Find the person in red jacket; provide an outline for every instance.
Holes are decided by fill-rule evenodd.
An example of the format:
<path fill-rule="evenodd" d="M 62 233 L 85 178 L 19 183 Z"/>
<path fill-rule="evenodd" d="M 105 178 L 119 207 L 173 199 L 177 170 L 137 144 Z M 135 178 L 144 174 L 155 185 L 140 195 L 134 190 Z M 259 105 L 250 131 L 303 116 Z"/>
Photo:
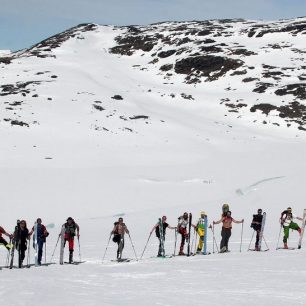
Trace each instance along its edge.
<path fill-rule="evenodd" d="M 10 239 L 14 236 L 10 234 L 5 231 L 3 227 L 0 226 L 0 244 L 2 244 L 7 248 L 5 249 L 10 250 L 12 248 L 12 244 L 7 242 L 2 236 L 3 235 L 4 235 L 10 238 Z"/>

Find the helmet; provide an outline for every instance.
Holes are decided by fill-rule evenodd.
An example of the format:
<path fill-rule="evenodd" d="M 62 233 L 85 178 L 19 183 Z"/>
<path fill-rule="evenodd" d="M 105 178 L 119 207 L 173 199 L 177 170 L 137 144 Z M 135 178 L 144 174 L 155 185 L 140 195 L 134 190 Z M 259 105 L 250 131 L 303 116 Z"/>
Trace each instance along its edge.
<path fill-rule="evenodd" d="M 201 211 L 200 215 L 202 216 L 202 215 L 206 216 L 206 215 L 205 211 Z"/>
<path fill-rule="evenodd" d="M 223 204 L 222 209 L 223 212 L 225 212 L 229 210 L 229 205 L 227 204 Z"/>

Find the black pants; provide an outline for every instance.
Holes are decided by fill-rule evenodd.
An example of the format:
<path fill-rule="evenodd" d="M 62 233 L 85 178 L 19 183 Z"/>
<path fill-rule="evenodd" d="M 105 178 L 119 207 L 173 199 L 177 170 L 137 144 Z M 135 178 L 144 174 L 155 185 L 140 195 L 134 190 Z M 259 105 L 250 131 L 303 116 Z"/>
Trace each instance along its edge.
<path fill-rule="evenodd" d="M 117 254 L 117 258 L 121 258 L 122 253 L 124 246 L 124 239 L 123 235 L 118 234 L 114 234 L 113 241 L 114 242 L 118 244 Z"/>
<path fill-rule="evenodd" d="M 159 240 L 159 245 L 158 256 L 165 256 L 164 243 L 165 242 L 164 238 L 157 237 Z"/>
<path fill-rule="evenodd" d="M 220 245 L 220 249 L 223 249 L 221 248 L 226 247 L 226 250 L 228 250 L 228 243 L 231 236 L 231 230 L 230 228 L 226 228 L 222 227 L 221 235 L 222 239 Z"/>

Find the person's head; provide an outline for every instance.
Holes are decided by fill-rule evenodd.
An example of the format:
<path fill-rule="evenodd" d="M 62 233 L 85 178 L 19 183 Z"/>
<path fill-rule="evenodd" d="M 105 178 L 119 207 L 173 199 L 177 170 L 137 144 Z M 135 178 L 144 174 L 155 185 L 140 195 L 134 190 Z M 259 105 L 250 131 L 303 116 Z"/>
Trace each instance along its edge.
<path fill-rule="evenodd" d="M 37 222 L 36 220 L 37 224 L 41 224 L 42 223 L 42 219 L 41 218 L 37 218 Z"/>
<path fill-rule="evenodd" d="M 67 219 L 67 223 L 70 224 L 72 224 L 74 220 L 73 219 L 72 217 L 68 217 Z"/>
<path fill-rule="evenodd" d="M 262 213 L 262 209 L 258 209 L 258 215 L 261 215 Z"/>
<path fill-rule="evenodd" d="M 229 205 L 227 204 L 223 204 L 222 209 L 222 210 L 225 214 L 228 210 L 229 212 Z"/>
<path fill-rule="evenodd" d="M 166 216 L 163 216 L 162 219 L 163 222 L 166 222 L 167 218 Z"/>
<path fill-rule="evenodd" d="M 290 207 L 287 208 L 287 213 L 292 213 L 292 208 Z"/>
<path fill-rule="evenodd" d="M 201 211 L 200 216 L 201 214 L 201 218 L 204 218 L 206 215 L 205 211 Z"/>
<path fill-rule="evenodd" d="M 27 227 L 26 222 L 25 220 L 21 220 L 20 223 L 20 227 L 22 228 L 26 228 Z"/>
<path fill-rule="evenodd" d="M 118 221 L 121 225 L 123 222 L 123 218 L 121 216 L 118 220 Z"/>
<path fill-rule="evenodd" d="M 231 217 L 231 211 L 227 211 L 226 215 L 227 217 Z"/>
<path fill-rule="evenodd" d="M 183 217 L 183 219 L 187 220 L 188 218 L 188 213 L 186 212 L 184 212 Z"/>

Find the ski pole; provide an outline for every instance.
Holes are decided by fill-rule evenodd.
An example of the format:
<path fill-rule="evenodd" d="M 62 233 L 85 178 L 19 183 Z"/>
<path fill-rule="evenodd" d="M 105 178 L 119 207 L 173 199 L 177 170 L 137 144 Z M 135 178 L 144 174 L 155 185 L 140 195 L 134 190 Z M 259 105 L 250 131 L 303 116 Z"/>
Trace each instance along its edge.
<path fill-rule="evenodd" d="M 102 264 L 105 258 L 106 254 L 110 241 L 112 234 L 112 232 L 109 237 L 105 251 L 102 259 Z"/>
<path fill-rule="evenodd" d="M 177 238 L 177 229 L 175 229 L 175 237 L 174 250 L 173 256 L 177 255 L 176 254 L 176 250 Z"/>
<path fill-rule="evenodd" d="M 46 240 L 45 243 L 45 247 L 44 245 L 45 250 L 44 259 L 46 265 L 46 256 L 47 258 L 46 253 Z"/>
<path fill-rule="evenodd" d="M 130 233 L 128 233 L 129 238 L 132 245 L 132 246 L 135 256 L 137 262 L 138 260 L 137 256 L 134 245 L 131 238 Z"/>
<path fill-rule="evenodd" d="M 31 238 L 29 238 L 28 250 L 27 255 L 27 266 L 29 269 L 30 265 L 30 246 Z"/>
<path fill-rule="evenodd" d="M 193 249 L 193 246 L 195 238 L 195 227 L 194 229 L 193 236 L 191 246 L 191 253 Z"/>
<path fill-rule="evenodd" d="M 276 251 L 278 249 L 280 237 L 281 236 L 282 224 L 280 226 L 279 237 L 278 235 L 278 240 L 276 248 Z"/>
<path fill-rule="evenodd" d="M 213 226 L 212 230 L 213 236 L 213 241 L 215 244 L 217 252 L 219 253 L 218 245 L 215 237 L 214 230 L 214 223 Z M 214 249 L 213 247 L 213 251 L 214 253 Z M 213 245 L 214 247 L 214 244 Z"/>
<path fill-rule="evenodd" d="M 149 236 L 143 251 L 141 256 L 140 259 L 141 260 L 143 256 L 149 242 L 150 238 L 152 234 L 152 232 L 150 232 Z"/>
<path fill-rule="evenodd" d="M 252 237 L 249 244 L 248 249 L 249 252 L 250 248 L 254 235 L 255 231 L 254 229 L 252 236 Z"/>
<path fill-rule="evenodd" d="M 8 249 L 8 252 L 6 260 L 6 266 L 9 267 L 9 262 L 11 250 L 12 249 Z M 9 245 L 11 245 L 12 241 L 12 238 L 10 237 Z"/>
<path fill-rule="evenodd" d="M 80 241 L 79 234 L 77 238 L 78 240 L 79 254 L 79 260 L 81 263 L 81 252 Z"/>
<path fill-rule="evenodd" d="M 242 242 L 243 232 L 243 228 L 244 222 L 242 222 L 241 235 L 240 248 L 240 253 L 242 249 Z"/>
<path fill-rule="evenodd" d="M 196 235 L 195 239 L 194 252 L 192 253 L 196 254 L 196 252 L 198 241 L 198 233 L 199 232 L 195 231 L 195 237 Z M 201 239 L 200 236 L 199 239 Z"/>
<path fill-rule="evenodd" d="M 50 260 L 50 263 L 52 263 L 53 258 L 58 244 L 60 237 L 59 235 L 58 238 L 53 252 Z"/>
<path fill-rule="evenodd" d="M 268 251 L 269 249 L 269 248 L 263 235 L 263 239 L 267 248 Z"/>

